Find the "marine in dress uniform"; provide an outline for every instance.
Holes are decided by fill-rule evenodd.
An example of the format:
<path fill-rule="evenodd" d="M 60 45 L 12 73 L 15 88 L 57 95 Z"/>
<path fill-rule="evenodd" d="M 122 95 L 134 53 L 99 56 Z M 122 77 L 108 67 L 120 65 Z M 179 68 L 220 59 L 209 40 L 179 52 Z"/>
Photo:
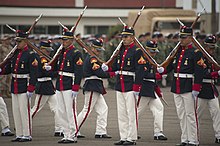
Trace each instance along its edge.
<path fill-rule="evenodd" d="M 174 94 L 174 100 L 176 107 L 178 117 L 180 120 L 180 125 L 182 134 L 181 135 L 181 143 L 176 145 L 184 146 L 187 145 L 194 146 L 199 144 L 198 139 L 197 133 L 198 127 L 197 119 L 195 111 L 195 107 L 197 99 L 198 94 L 201 89 L 202 81 L 203 77 L 204 61 L 202 53 L 199 50 L 192 47 L 192 38 L 193 32 L 191 27 L 182 26 L 180 30 L 180 40 L 181 44 L 176 56 L 173 61 L 169 64 L 167 68 L 167 73 L 174 69 L 174 78 L 171 86 L 171 90 Z"/>
<path fill-rule="evenodd" d="M 97 116 L 96 127 L 95 138 L 111 138 L 111 136 L 107 134 L 107 130 L 106 129 L 107 125 L 108 107 L 103 96 L 106 92 L 103 83 L 102 78 L 109 78 L 115 76 L 115 72 L 107 72 L 103 71 L 101 67 L 101 62 L 100 64 L 95 56 L 93 56 L 87 55 L 86 60 L 85 58 L 83 69 L 85 80 L 85 82 L 83 86 L 83 92 L 85 95 L 85 99 L 84 106 L 82 110 L 79 114 L 78 116 L 78 120 L 79 130 L 92 111 L 94 109 L 96 110 Z M 91 47 L 93 52 L 98 56 L 99 56 L 102 51 L 104 51 L 103 45 L 103 41 L 101 40 L 96 39 L 92 41 Z"/>
<path fill-rule="evenodd" d="M 114 61 L 112 68 L 113 71 L 119 71 L 119 73 L 116 77 L 116 82 L 115 86 L 117 102 L 118 120 L 120 137 L 120 141 L 113 143 L 116 145 L 134 145 L 136 144 L 137 136 L 137 123 L 138 125 L 137 116 L 137 110 L 136 95 L 138 95 L 140 90 L 141 83 L 142 65 L 146 63 L 145 59 L 143 58 L 142 51 L 135 45 L 133 41 L 132 36 L 134 36 L 134 31 L 133 29 L 126 26 L 121 33 L 123 42 L 121 47 L 120 50 L 119 54 Z"/>
<path fill-rule="evenodd" d="M 214 83 L 214 79 L 219 78 L 220 74 L 220 71 L 216 71 L 213 65 L 214 64 L 209 63 L 207 59 L 205 57 L 205 63 L 207 67 L 206 66 L 203 80 L 202 84 L 202 88 L 198 96 L 198 116 L 199 120 L 201 119 L 202 115 L 208 105 L 208 108 L 210 112 L 213 123 L 213 127 L 215 132 L 215 139 L 216 137 L 215 143 L 219 143 L 220 145 L 220 112 L 218 96 L 219 96 L 218 90 L 216 88 Z M 215 50 L 215 46 L 216 40 L 215 36 L 211 36 L 213 35 L 206 37 L 204 44 L 207 51 L 211 56 L 214 56 Z"/>
<path fill-rule="evenodd" d="M 35 89 L 36 79 L 37 70 L 38 66 L 38 63 L 35 52 L 29 50 L 27 44 L 25 41 L 26 37 L 27 39 L 27 34 L 21 31 L 17 31 L 15 40 L 16 40 L 17 45 L 17 49 L 15 52 L 13 59 L 2 69 L 2 73 L 0 74 L 12 74 L 11 86 L 12 100 L 12 107 L 16 132 L 16 138 L 11 141 L 14 142 L 18 142 L 16 141 L 22 142 L 31 141 L 32 139 L 31 135 L 32 133 L 32 121 L 30 107 L 31 109 L 31 97 Z"/>
<path fill-rule="evenodd" d="M 58 109 L 57 102 L 57 97 L 55 93 L 55 87 L 53 86 L 52 79 L 53 78 L 55 77 L 55 73 L 51 71 L 46 71 L 45 68 L 45 64 L 49 62 L 48 61 L 44 56 L 38 56 L 39 58 L 38 71 L 38 75 L 35 92 L 36 94 L 35 102 L 33 108 L 32 106 L 31 113 L 33 119 L 39 111 L 43 108 L 46 103 L 48 103 L 51 111 L 54 113 L 55 127 L 55 131 L 54 136 L 61 136 L 63 131 L 62 130 L 61 124 L 59 119 L 58 112 L 57 107 Z M 53 49 L 51 47 L 51 42 L 49 39 L 48 41 L 44 41 L 40 42 L 40 50 L 46 54 L 49 55 L 52 50 L 53 52 Z"/>
<path fill-rule="evenodd" d="M 154 119 L 154 140 L 167 140 L 167 139 L 163 133 L 163 121 L 164 107 L 160 99 L 158 98 L 162 96 L 162 94 L 159 87 L 156 83 L 157 80 L 161 80 L 162 79 L 162 75 L 155 71 L 155 70 L 152 65 L 148 62 L 144 65 L 144 72 L 142 84 L 139 96 L 138 97 L 137 106 L 138 104 L 138 118 L 140 118 L 146 111 L 147 106 L 149 106 L 149 107 L 152 112 Z M 155 56 L 157 52 L 159 52 L 156 41 L 148 41 L 146 44 L 146 48 L 147 50 L 153 58 Z"/>
<path fill-rule="evenodd" d="M 78 94 L 81 81 L 83 74 L 83 64 L 82 55 L 79 50 L 74 47 L 73 44 L 73 33 L 66 30 L 64 30 L 62 38 L 63 42 L 63 49 L 61 54 L 58 59 L 57 63 L 54 68 L 54 70 L 58 72 L 58 75 L 56 83 L 56 90 L 58 100 L 58 104 L 59 108 L 58 110 L 61 117 L 63 130 L 64 130 L 64 138 L 57 142 L 60 143 L 75 143 L 77 142 L 77 138 L 75 134 L 78 130 L 77 119 L 76 102 L 76 98 Z"/>

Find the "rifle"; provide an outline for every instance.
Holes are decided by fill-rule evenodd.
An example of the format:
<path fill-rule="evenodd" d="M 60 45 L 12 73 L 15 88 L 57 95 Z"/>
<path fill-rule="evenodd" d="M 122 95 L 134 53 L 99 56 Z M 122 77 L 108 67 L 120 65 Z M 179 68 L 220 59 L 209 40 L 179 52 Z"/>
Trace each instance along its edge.
<path fill-rule="evenodd" d="M 109 59 L 106 63 L 106 65 L 111 66 L 112 66 L 113 63 L 115 58 L 117 57 L 120 51 L 120 49 L 122 45 L 123 41 L 121 40 L 120 42 L 113 53 Z M 142 11 L 143 11 L 145 6 L 144 5 L 140 11 L 139 11 L 135 20 L 132 26 L 133 29 L 135 25 L 140 16 Z M 126 24 L 119 18 L 118 18 L 123 25 L 126 26 Z"/>
<path fill-rule="evenodd" d="M 74 36 L 74 38 L 78 44 L 88 52 L 91 56 L 95 56 L 100 63 L 104 63 L 104 61 L 103 61 L 98 57 L 97 56 L 88 46 L 84 43 L 81 39 L 77 38 Z"/>
<path fill-rule="evenodd" d="M 32 25 L 26 33 L 29 34 L 30 34 L 30 33 L 39 20 L 42 16 L 44 14 L 40 14 L 40 16 L 39 17 L 35 19 L 34 23 Z"/>
<path fill-rule="evenodd" d="M 59 57 L 62 52 L 63 47 L 62 43 L 59 48 L 58 47 L 57 51 L 53 57 L 48 64 L 49 65 L 54 66 L 55 63 Z M 72 27 L 70 31 L 73 32 L 75 31 L 77 26 L 83 15 L 85 10 L 86 10 L 87 6 L 85 6 L 85 7 L 78 18 L 76 24 Z M 66 30 L 70 30 L 60 22 L 58 20 L 58 23 Z"/>
<path fill-rule="evenodd" d="M 28 46 L 32 48 L 36 53 L 37 51 L 37 54 L 44 57 L 49 61 L 52 59 L 49 55 L 45 54 L 44 52 L 39 49 L 28 40 L 25 40 Z"/>
<path fill-rule="evenodd" d="M 165 68 L 171 63 L 169 62 L 172 62 L 178 51 L 180 47 L 180 42 L 178 42 L 178 43 L 174 48 L 169 54 L 165 61 L 159 65 Z M 203 10 L 199 13 L 198 13 L 197 17 L 192 24 L 191 27 L 193 29 L 196 23 L 200 17 L 202 12 L 206 9 L 204 7 Z M 177 20 L 180 24 L 181 26 L 185 26 L 184 25 L 177 17 Z"/>
<path fill-rule="evenodd" d="M 15 45 L 15 46 L 9 53 L 8 55 L 7 53 L 7 55 L 0 64 L 0 68 L 3 68 L 14 56 L 14 54 L 17 48 L 17 45 Z"/>
<path fill-rule="evenodd" d="M 220 70 L 220 66 L 215 60 L 202 46 L 196 39 L 197 38 L 193 37 L 192 41 L 196 47 L 200 50 L 207 60 L 212 64 L 213 64 L 216 70 Z"/>

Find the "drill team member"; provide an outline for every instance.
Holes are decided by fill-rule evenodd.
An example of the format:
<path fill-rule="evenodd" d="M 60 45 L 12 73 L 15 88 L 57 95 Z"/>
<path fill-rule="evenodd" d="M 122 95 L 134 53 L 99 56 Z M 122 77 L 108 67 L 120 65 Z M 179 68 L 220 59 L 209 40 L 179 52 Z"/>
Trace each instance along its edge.
<path fill-rule="evenodd" d="M 201 119 L 202 115 L 208 105 L 208 108 L 210 112 L 213 123 L 213 127 L 215 132 L 215 139 L 216 137 L 215 143 L 216 143 L 220 144 L 220 113 L 218 96 L 219 96 L 218 90 L 216 88 L 214 83 L 214 79 L 219 78 L 220 74 L 220 71 L 216 71 L 213 65 L 214 64 L 209 63 L 207 59 L 205 57 L 205 63 L 207 66 L 205 69 L 204 77 L 202 85 L 202 88 L 198 96 L 198 118 Z M 204 45 L 205 45 L 205 48 L 210 55 L 213 56 L 214 56 L 215 50 L 215 46 L 216 40 L 215 36 L 211 36 L 213 35 L 206 37 Z"/>
<path fill-rule="evenodd" d="M 38 63 L 36 56 L 36 55 L 33 51 L 29 51 L 27 44 L 24 39 L 27 39 L 27 34 L 21 31 L 17 31 L 15 40 L 16 40 L 17 45 L 17 49 L 14 55 L 14 58 L 2 69 L 2 73 L 0 74 L 12 74 L 11 88 L 12 98 L 12 104 L 14 120 L 16 131 L 16 138 L 11 141 L 14 142 L 24 142 L 31 141 L 32 139 L 31 135 L 32 127 L 32 119 L 30 114 L 31 102 L 31 98 L 35 89 L 37 71 Z"/>
<path fill-rule="evenodd" d="M 149 106 L 149 107 L 152 112 L 154 119 L 154 140 L 167 140 L 167 139 L 163 133 L 162 134 L 163 128 L 163 120 L 164 108 L 162 103 L 160 99 L 158 98 L 162 96 L 162 94 L 159 87 L 156 83 L 157 80 L 161 80 L 162 76 L 161 74 L 155 72 L 153 67 L 148 61 L 144 67 L 144 71 L 143 80 L 139 96 L 138 97 L 138 103 L 137 101 L 138 109 L 138 118 L 140 118 L 146 111 L 147 106 Z M 156 53 L 159 52 L 156 41 L 148 41 L 146 44 L 146 48 L 149 53 L 152 57 L 155 57 Z"/>
<path fill-rule="evenodd" d="M 82 55 L 79 50 L 74 47 L 73 44 L 73 32 L 64 29 L 63 36 L 62 35 L 63 45 L 63 49 L 58 59 L 57 66 L 56 64 L 53 70 L 58 71 L 58 75 L 56 83 L 56 90 L 59 108 L 58 111 L 62 121 L 61 121 L 64 132 L 64 138 L 57 142 L 60 143 L 75 143 L 77 142 L 77 138 L 75 134 L 78 130 L 77 119 L 76 102 L 76 98 L 78 94 L 83 73 L 83 66 Z M 46 70 L 50 70 L 52 66 L 46 65 L 45 68 Z"/>
<path fill-rule="evenodd" d="M 35 92 L 36 94 L 35 103 L 31 110 L 31 114 L 33 119 L 39 111 L 43 108 L 46 103 L 48 103 L 51 110 L 54 114 L 55 126 L 55 131 L 54 136 L 61 136 L 63 131 L 62 132 L 61 124 L 59 120 L 58 112 L 57 108 L 57 98 L 55 93 L 55 89 L 52 82 L 52 79 L 55 75 L 55 73 L 50 71 L 46 71 L 44 67 L 47 62 L 48 64 L 48 60 L 43 56 L 39 56 L 38 72 L 38 76 L 37 81 Z M 40 44 L 40 49 L 41 51 L 49 56 L 49 55 L 53 49 L 52 49 L 50 40 L 46 41 L 41 41 Z"/>
<path fill-rule="evenodd" d="M 203 77 L 203 67 L 205 66 L 202 54 L 199 50 L 192 47 L 192 39 L 193 31 L 191 27 L 182 26 L 180 30 L 180 48 L 179 48 L 176 56 L 173 61 L 169 64 L 167 68 L 167 73 L 174 69 L 174 79 L 172 83 L 171 90 L 174 94 L 174 100 L 176 107 L 178 117 L 180 120 L 180 125 L 182 134 L 181 135 L 181 143 L 176 145 L 184 146 L 187 145 L 191 146 L 195 146 L 199 144 L 197 134 L 198 126 L 196 114 L 195 112 L 197 97 L 201 88 L 202 81 Z"/>
<path fill-rule="evenodd" d="M 120 137 L 120 141 L 113 143 L 116 145 L 134 145 L 136 144 L 137 136 L 137 112 L 136 99 L 135 95 L 138 95 L 140 90 L 142 69 L 142 64 L 145 64 L 146 62 L 143 57 L 140 48 L 137 48 L 133 41 L 134 31 L 132 28 L 128 28 L 126 25 L 121 34 L 123 42 L 121 47 L 120 50 L 119 54 L 114 61 L 112 68 L 113 71 L 119 71 L 119 75 L 116 76 L 116 84 L 115 86 L 117 102 L 118 120 Z"/>
<path fill-rule="evenodd" d="M 96 57 L 94 56 L 87 55 L 86 60 L 85 58 L 83 69 L 84 73 L 85 81 L 83 88 L 83 91 L 85 95 L 85 99 L 84 106 L 81 112 L 79 113 L 78 118 L 78 124 L 80 129 L 86 119 L 94 108 L 97 114 L 96 130 L 95 134 L 95 138 L 110 138 L 112 137 L 107 134 L 106 126 L 107 127 L 108 106 L 107 105 L 103 96 L 103 94 L 107 94 L 106 93 L 103 83 L 102 78 L 109 78 L 115 76 L 115 72 L 106 72 L 102 70 L 101 65 L 98 61 Z M 91 48 L 95 55 L 100 56 L 100 52 L 104 51 L 103 45 L 103 41 L 101 40 L 96 39 L 92 41 Z"/>

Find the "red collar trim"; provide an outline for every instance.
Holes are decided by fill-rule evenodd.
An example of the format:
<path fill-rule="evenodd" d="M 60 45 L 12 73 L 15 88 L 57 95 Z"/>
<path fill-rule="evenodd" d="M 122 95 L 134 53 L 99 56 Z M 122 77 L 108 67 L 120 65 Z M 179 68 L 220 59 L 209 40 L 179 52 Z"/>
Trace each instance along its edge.
<path fill-rule="evenodd" d="M 131 48 L 135 45 L 133 41 L 129 46 Z"/>
<path fill-rule="evenodd" d="M 188 46 L 189 49 L 192 49 L 193 47 L 191 42 Z"/>

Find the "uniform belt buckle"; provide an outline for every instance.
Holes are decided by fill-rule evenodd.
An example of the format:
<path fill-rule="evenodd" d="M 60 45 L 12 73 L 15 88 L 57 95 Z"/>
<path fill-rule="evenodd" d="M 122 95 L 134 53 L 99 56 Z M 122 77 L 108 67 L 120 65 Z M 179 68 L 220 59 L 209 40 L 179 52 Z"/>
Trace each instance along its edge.
<path fill-rule="evenodd" d="M 177 73 L 177 79 L 179 77 L 179 73 Z"/>

